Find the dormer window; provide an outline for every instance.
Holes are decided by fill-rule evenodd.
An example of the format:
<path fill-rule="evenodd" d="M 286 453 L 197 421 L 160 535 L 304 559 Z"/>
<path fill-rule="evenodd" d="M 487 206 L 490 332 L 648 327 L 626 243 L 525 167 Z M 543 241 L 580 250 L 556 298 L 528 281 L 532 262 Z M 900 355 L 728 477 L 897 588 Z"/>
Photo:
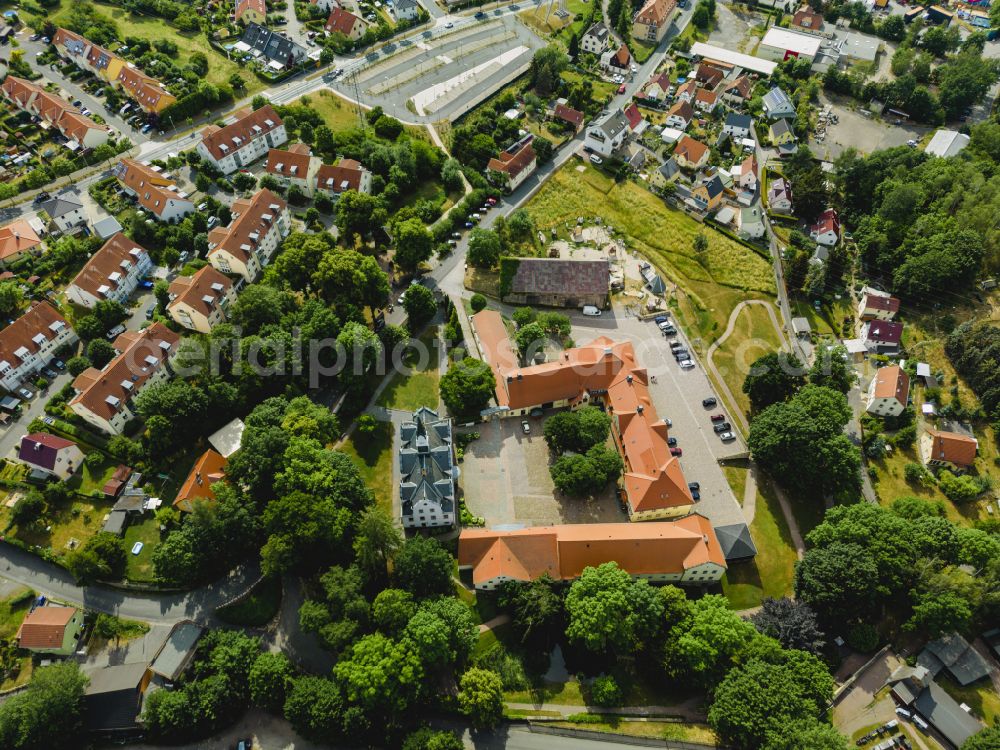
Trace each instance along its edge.
<path fill-rule="evenodd" d="M 211 307 L 215 302 L 215 298 L 210 295 L 204 295 L 202 298 L 203 303 Z"/>
<path fill-rule="evenodd" d="M 269 128 L 273 128 L 275 127 L 275 123 L 270 119 L 265 119 L 265 123 Z"/>
<path fill-rule="evenodd" d="M 280 211 L 280 206 L 277 204 L 269 204 L 269 209 L 274 212 L 276 212 Z"/>
<path fill-rule="evenodd" d="M 144 360 L 146 364 L 152 367 L 157 365 L 160 362 L 157 358 L 151 355 L 147 355 Z"/>
<path fill-rule="evenodd" d="M 162 340 L 158 342 L 159 347 L 164 351 L 168 351 L 172 345 L 168 342 Z"/>
<path fill-rule="evenodd" d="M 279 172 L 279 173 L 283 171 L 283 166 L 284 166 L 282 162 L 278 162 L 274 167 L 275 171 Z"/>
<path fill-rule="evenodd" d="M 107 285 L 100 285 L 97 290 L 97 294 L 101 296 L 106 296 L 110 291 L 110 287 Z"/>
<path fill-rule="evenodd" d="M 32 339 L 32 340 L 36 345 L 41 346 L 47 342 L 47 339 L 45 335 L 41 333 L 37 333 Z"/>
<path fill-rule="evenodd" d="M 211 283 L 211 289 L 216 292 L 220 292 L 221 293 L 224 289 L 224 285 L 218 282 Z"/>
<path fill-rule="evenodd" d="M 61 321 L 55 321 L 49 325 L 49 329 L 54 332 L 58 332 L 65 328 L 66 324 L 65 322 L 60 320 Z"/>
<path fill-rule="evenodd" d="M 115 409 L 117 409 L 121 403 L 119 399 L 113 395 L 108 395 L 104 401 Z"/>
<path fill-rule="evenodd" d="M 119 384 L 124 390 L 129 391 L 133 390 L 134 384 L 129 380 L 124 380 Z"/>
<path fill-rule="evenodd" d="M 122 277 L 121 273 L 117 272 L 113 272 L 108 276 L 109 281 L 116 284 Z"/>

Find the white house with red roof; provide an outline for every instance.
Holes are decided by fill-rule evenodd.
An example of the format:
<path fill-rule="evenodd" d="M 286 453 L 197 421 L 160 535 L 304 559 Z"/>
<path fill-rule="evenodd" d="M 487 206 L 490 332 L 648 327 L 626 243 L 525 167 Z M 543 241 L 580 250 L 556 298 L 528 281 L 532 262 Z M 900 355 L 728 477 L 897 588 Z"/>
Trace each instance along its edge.
<path fill-rule="evenodd" d="M 37 432 L 23 436 L 19 445 L 18 460 L 22 463 L 41 473 L 56 477 L 61 480 L 66 480 L 78 470 L 84 460 L 84 454 L 73 441 L 44 432 Z"/>
<path fill-rule="evenodd" d="M 630 131 L 637 137 L 642 135 L 649 123 L 643 117 L 639 110 L 638 105 L 633 103 L 623 110 L 628 123 Z"/>
<path fill-rule="evenodd" d="M 899 352 L 901 339 L 904 326 L 900 322 L 874 320 L 864 323 L 861 338 L 869 352 L 880 354 L 895 354 Z"/>
<path fill-rule="evenodd" d="M 368 25 L 364 19 L 340 7 L 335 7 L 331 11 L 324 28 L 327 34 L 339 33 L 354 41 L 360 39 L 366 32 Z"/>
<path fill-rule="evenodd" d="M 858 318 L 864 321 L 875 320 L 892 320 L 900 309 L 900 300 L 887 293 L 870 290 L 866 290 L 858 309 Z"/>
<path fill-rule="evenodd" d="M 827 246 L 833 246 L 837 244 L 840 238 L 840 224 L 838 215 L 835 210 L 831 208 L 824 211 L 818 218 L 815 224 L 810 227 L 810 237 L 819 244 Z"/>
<path fill-rule="evenodd" d="M 516 190 L 535 169 L 537 164 L 536 154 L 530 141 L 521 142 L 501 153 L 498 157 L 490 159 L 486 170 L 487 178 L 494 184 L 509 192 Z"/>
<path fill-rule="evenodd" d="M 202 137 L 196 149 L 200 156 L 228 175 L 267 155 L 270 149 L 276 148 L 287 142 L 287 134 L 283 121 L 271 105 L 268 104 L 256 110 L 243 109 L 237 112 L 235 121 L 221 128 L 213 124 L 202 130 Z"/>

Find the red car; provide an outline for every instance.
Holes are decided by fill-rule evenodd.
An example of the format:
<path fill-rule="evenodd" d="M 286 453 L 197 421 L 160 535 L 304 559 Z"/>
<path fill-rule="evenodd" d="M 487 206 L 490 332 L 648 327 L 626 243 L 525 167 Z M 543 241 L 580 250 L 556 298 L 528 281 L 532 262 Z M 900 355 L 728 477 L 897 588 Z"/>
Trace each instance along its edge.
<path fill-rule="evenodd" d="M 621 84 L 618 90 L 618 94 L 624 94 L 626 90 L 626 84 L 622 83 L 624 84 Z"/>
<path fill-rule="evenodd" d="M 672 447 L 669 449 L 672 456 L 681 457 L 683 452 L 682 448 L 678 447 Z"/>
<path fill-rule="evenodd" d="M 716 414 L 711 416 L 710 418 L 712 422 L 720 422 L 725 420 L 725 415 L 720 413 L 721 414 Z"/>

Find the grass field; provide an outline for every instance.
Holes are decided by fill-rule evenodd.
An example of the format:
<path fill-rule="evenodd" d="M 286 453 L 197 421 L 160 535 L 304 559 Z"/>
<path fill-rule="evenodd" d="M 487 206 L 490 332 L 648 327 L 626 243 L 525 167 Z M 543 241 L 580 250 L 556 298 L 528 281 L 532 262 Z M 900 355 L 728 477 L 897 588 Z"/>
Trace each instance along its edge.
<path fill-rule="evenodd" d="M 778 598 L 791 593 L 794 564 L 797 558 L 793 543 L 778 502 L 769 486 L 764 482 L 758 485 L 755 517 L 750 530 L 758 552 L 754 560 L 736 564 L 730 567 L 722 581 L 722 588 L 733 609 L 741 610 L 759 606 L 763 598 L 768 596 Z"/>
<path fill-rule="evenodd" d="M 539 230 L 557 229 L 560 236 L 565 238 L 578 217 L 600 216 L 605 224 L 624 234 L 627 244 L 656 265 L 669 285 L 676 284 L 680 293 L 676 309 L 691 338 L 702 338 L 691 343 L 702 350 L 724 330 L 729 314 L 738 302 L 748 298 L 770 298 L 774 293 L 773 274 L 769 263 L 741 244 L 709 228 L 704 228 L 686 214 L 666 207 L 660 199 L 633 182 L 617 183 L 591 166 L 572 161 L 552 176 L 526 206 Z M 710 246 L 700 258 L 693 248 L 693 239 L 703 230 Z"/>
<path fill-rule="evenodd" d="M 387 408 L 408 411 L 414 411 L 424 405 L 436 410 L 439 398 L 438 385 L 440 377 L 439 368 L 439 350 L 437 344 L 437 328 L 435 327 L 420 336 L 423 351 L 429 353 L 426 362 L 421 363 L 416 350 L 408 349 L 404 356 L 404 363 L 411 373 L 395 372 L 390 381 L 377 400 L 377 404 Z"/>
<path fill-rule="evenodd" d="M 126 10 L 102 5 L 94 5 L 95 13 L 113 20 L 117 27 L 120 40 L 130 36 L 144 38 L 152 42 L 163 38 L 177 44 L 179 51 L 174 62 L 180 66 L 184 65 L 186 59 L 196 52 L 202 52 L 208 60 L 209 66 L 206 80 L 214 85 L 227 84 L 230 77 L 235 73 L 240 72 L 245 82 L 245 91 L 240 92 L 241 96 L 252 95 L 264 89 L 266 84 L 250 71 L 242 68 L 212 48 L 206 36 L 200 32 L 195 34 L 180 31 L 161 18 L 136 15 Z M 65 9 L 50 19 L 58 26 L 64 21 Z"/>
<path fill-rule="evenodd" d="M 152 557 L 153 551 L 159 543 L 159 525 L 154 516 L 150 515 L 141 522 L 129 525 L 124 534 L 124 542 L 127 554 L 126 577 L 129 581 L 148 582 L 154 580 Z M 132 546 L 138 541 L 143 542 L 143 548 L 139 555 L 132 555 Z"/>
<path fill-rule="evenodd" d="M 101 490 L 113 474 L 118 462 L 106 457 L 103 461 L 95 467 L 91 467 L 88 463 L 84 462 L 80 471 L 74 474 L 66 483 L 68 487 L 80 493 L 88 495 L 95 490 Z"/>
<path fill-rule="evenodd" d="M 392 514 L 392 453 L 393 431 L 391 424 L 378 422 L 372 435 L 363 435 L 355 430 L 339 449 L 354 460 L 366 485 L 372 489 L 379 507 Z"/>
<path fill-rule="evenodd" d="M 723 472 L 738 502 L 742 505 L 749 473 L 749 469 L 746 466 L 734 465 L 728 463 L 722 466 Z"/>
<path fill-rule="evenodd" d="M 27 587 L 18 587 L 5 598 L 0 600 L 0 640 L 10 640 L 15 636 L 35 597 L 35 592 Z"/>
<path fill-rule="evenodd" d="M 0 528 L 7 528 L 6 534 L 11 534 L 24 543 L 41 547 L 50 547 L 55 554 L 64 556 L 69 550 L 68 545 L 73 539 L 81 545 L 101 529 L 104 514 L 110 511 L 113 503 L 103 498 L 99 499 L 74 500 L 66 504 L 50 506 L 48 512 L 45 524 L 22 528 L 16 525 L 10 525 L 11 509 L 6 507 L 0 508 Z"/>
<path fill-rule="evenodd" d="M 329 127 L 335 131 L 357 127 L 359 123 L 357 113 L 350 103 L 329 91 L 321 90 L 308 96 L 308 106 L 321 116 Z M 302 100 L 297 100 L 294 104 L 303 104 Z"/>
<path fill-rule="evenodd" d="M 649 738 L 692 742 L 710 746 L 717 741 L 715 735 L 708 725 L 653 720 L 631 721 L 617 719 L 606 715 L 594 715 L 602 717 L 599 723 L 589 722 L 545 722 L 546 726 L 580 729 L 632 737 Z"/>
<path fill-rule="evenodd" d="M 987 726 L 992 726 L 1000 720 L 1000 695 L 993 688 L 989 679 L 981 680 L 971 685 L 962 687 L 945 674 L 937 676 L 936 681 L 954 699 L 971 707 L 973 714 L 984 720 Z"/>
<path fill-rule="evenodd" d="M 745 414 L 750 410 L 749 398 L 742 392 L 742 386 L 751 365 L 759 356 L 776 351 L 781 347 L 781 341 L 766 309 L 760 305 L 748 305 L 741 310 L 738 316 L 732 333 L 714 353 L 713 360 L 720 374 L 728 386 L 737 402 L 736 406 Z"/>

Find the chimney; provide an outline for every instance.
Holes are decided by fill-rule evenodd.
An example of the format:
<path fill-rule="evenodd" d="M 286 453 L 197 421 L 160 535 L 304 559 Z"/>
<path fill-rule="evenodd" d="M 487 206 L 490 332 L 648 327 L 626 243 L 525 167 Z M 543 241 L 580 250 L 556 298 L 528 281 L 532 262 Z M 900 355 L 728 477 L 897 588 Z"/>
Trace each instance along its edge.
<path fill-rule="evenodd" d="M 642 414 L 644 409 L 643 405 L 639 404 L 636 408 L 638 414 Z"/>
<path fill-rule="evenodd" d="M 633 382 L 633 377 L 630 373 L 626 378 L 627 383 L 630 384 Z"/>
<path fill-rule="evenodd" d="M 517 380 L 520 381 L 524 378 L 523 377 L 521 373 L 519 372 L 517 376 Z"/>

